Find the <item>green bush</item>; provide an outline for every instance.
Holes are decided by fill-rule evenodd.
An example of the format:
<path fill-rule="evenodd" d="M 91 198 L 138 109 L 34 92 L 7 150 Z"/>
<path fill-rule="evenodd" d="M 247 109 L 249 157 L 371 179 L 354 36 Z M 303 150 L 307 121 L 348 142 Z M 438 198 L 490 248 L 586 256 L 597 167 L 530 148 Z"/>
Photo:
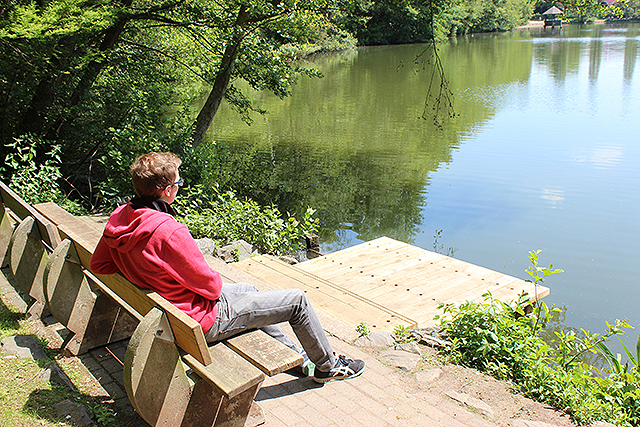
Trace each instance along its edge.
<path fill-rule="evenodd" d="M 262 207 L 252 200 L 240 200 L 233 191 L 222 193 L 215 187 L 207 192 L 202 186 L 194 186 L 175 203 L 179 214 L 178 220 L 187 226 L 195 238 L 209 237 L 221 243 L 226 243 L 232 240 L 242 239 L 258 247 L 261 252 L 279 255 L 294 252 L 301 248 L 304 236 L 317 232 L 317 223 L 313 215 L 315 211 L 309 207 L 301 221 L 290 215 L 284 215 L 274 206 Z"/>
<path fill-rule="evenodd" d="M 438 317 L 452 344 L 443 351 L 454 362 L 464 364 L 488 373 L 502 380 L 514 381 L 527 396 L 550 404 L 570 414 L 579 423 L 601 420 L 624 426 L 638 425 L 640 413 L 640 372 L 638 368 L 640 347 L 634 356 L 627 351 L 631 361 L 622 366 L 619 355 L 614 356 L 604 344 L 614 335 L 622 334 L 624 328 L 630 327 L 626 321 L 616 321 L 614 325 L 607 324 L 607 331 L 602 335 L 582 330 L 556 331 L 553 338 L 545 341 L 540 333 L 556 309 L 549 309 L 544 302 L 532 303 L 527 295 L 522 295 L 518 301 L 510 304 L 496 300 L 488 293 L 484 303 L 467 302 L 459 306 L 442 305 L 443 315 Z M 533 283 L 540 283 L 549 275 L 561 271 L 537 265 L 539 251 L 531 252 L 529 257 L 533 265 L 527 272 L 531 275 Z M 585 354 L 600 352 L 611 361 L 611 368 L 599 370 L 585 361 Z M 527 307 L 532 308 L 532 312 L 527 314 Z"/>
<path fill-rule="evenodd" d="M 59 183 L 62 176 L 60 169 L 60 146 L 54 146 L 46 155 L 47 159 L 38 166 L 36 159 L 36 153 L 39 146 L 43 145 L 39 138 L 31 137 L 26 137 L 17 140 L 10 146 L 17 151 L 8 155 L 5 161 L 4 171 L 9 168 L 14 171 L 9 182 L 9 187 L 28 203 L 33 204 L 48 202 L 54 202 L 68 211 L 77 215 L 82 215 L 86 211 L 77 203 L 68 199 L 61 189 Z"/>

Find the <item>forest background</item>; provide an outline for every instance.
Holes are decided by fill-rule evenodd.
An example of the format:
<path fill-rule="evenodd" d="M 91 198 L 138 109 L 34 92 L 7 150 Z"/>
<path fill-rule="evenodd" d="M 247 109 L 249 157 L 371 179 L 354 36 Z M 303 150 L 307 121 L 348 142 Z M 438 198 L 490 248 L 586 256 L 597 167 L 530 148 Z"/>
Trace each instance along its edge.
<path fill-rule="evenodd" d="M 265 231 L 281 222 L 276 206 L 265 214 L 257 205 L 237 200 L 233 188 L 221 188 L 217 183 L 229 182 L 216 160 L 225 148 L 204 137 L 223 99 L 250 125 L 253 112 L 264 112 L 250 102 L 237 83 L 244 79 L 252 89 L 270 91 L 280 97 L 289 96 L 291 87 L 300 76 L 322 77 L 316 70 L 306 67 L 301 59 L 315 53 L 382 44 L 431 43 L 429 54 L 436 55 L 436 43 L 447 38 L 475 32 L 507 31 L 536 17 L 555 4 L 562 8 L 567 19 L 585 23 L 595 18 L 632 19 L 640 17 L 640 0 L 623 0 L 612 5 L 592 0 L 569 0 L 564 3 L 522 0 L 67 0 L 2 0 L 0 7 L 0 149 L 0 178 L 32 203 L 55 201 L 75 213 L 106 211 L 127 200 L 132 194 L 127 169 L 136 156 L 147 151 L 173 151 L 183 158 L 181 174 L 186 180 L 184 212 L 200 213 L 221 198 L 237 205 L 230 217 L 233 222 L 242 211 L 253 210 L 266 218 Z M 280 235 L 293 240 L 316 226 L 309 209 L 304 219 L 284 221 Z M 192 232 L 212 220 L 210 216 L 191 225 Z M 277 244 L 262 243 L 265 250 L 280 251 Z"/>

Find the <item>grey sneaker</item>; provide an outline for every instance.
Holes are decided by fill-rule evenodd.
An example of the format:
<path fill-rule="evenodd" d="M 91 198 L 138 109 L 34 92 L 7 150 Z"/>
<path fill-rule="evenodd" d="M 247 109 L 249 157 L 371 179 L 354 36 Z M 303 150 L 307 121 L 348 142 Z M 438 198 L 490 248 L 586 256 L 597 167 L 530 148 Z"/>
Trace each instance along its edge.
<path fill-rule="evenodd" d="M 316 369 L 314 373 L 314 381 L 321 384 L 328 382 L 352 378 L 359 376 L 363 371 L 365 367 L 365 362 L 361 360 L 356 360 L 348 359 L 341 354 L 336 361 L 335 365 L 327 372 L 323 372 Z"/>

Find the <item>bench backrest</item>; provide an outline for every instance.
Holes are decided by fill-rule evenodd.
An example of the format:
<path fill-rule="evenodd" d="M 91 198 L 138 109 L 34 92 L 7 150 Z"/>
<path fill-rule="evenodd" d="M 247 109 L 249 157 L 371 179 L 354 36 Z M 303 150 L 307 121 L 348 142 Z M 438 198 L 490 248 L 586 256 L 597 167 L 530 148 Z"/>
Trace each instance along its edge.
<path fill-rule="evenodd" d="M 57 228 L 41 214 L 27 203 L 5 184 L 0 181 L 0 195 L 3 207 L 2 218 L 3 223 L 8 220 L 4 207 L 8 207 L 18 219 L 21 220 L 29 216 L 33 217 L 41 235 L 42 240 L 53 250 L 61 240 Z"/>
<path fill-rule="evenodd" d="M 111 275 L 95 275 L 99 280 L 95 283 L 99 286 L 106 286 L 103 290 L 114 298 L 124 307 L 128 310 L 134 310 L 131 314 L 140 319 L 146 315 L 152 308 L 158 307 L 167 315 L 176 343 L 180 348 L 204 365 L 209 365 L 212 360 L 201 326 L 193 319 L 155 292 L 138 287 L 119 274 Z M 53 203 L 41 203 L 33 207 L 44 218 L 57 226 L 61 238 L 67 238 L 72 241 L 80 262 L 85 269 L 89 271 L 91 256 L 101 236 L 101 232 Z"/>

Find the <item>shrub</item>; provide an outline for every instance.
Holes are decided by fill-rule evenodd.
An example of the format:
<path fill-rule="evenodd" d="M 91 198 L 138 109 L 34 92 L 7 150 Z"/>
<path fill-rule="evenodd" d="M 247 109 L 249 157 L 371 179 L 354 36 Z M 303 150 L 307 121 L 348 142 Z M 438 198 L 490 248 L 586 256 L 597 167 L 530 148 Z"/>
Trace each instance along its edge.
<path fill-rule="evenodd" d="M 467 302 L 459 306 L 441 305 L 444 314 L 437 317 L 453 344 L 443 351 L 452 361 L 470 366 L 491 374 L 499 379 L 514 381 L 527 396 L 546 402 L 570 414 L 580 423 L 602 420 L 621 425 L 638 425 L 640 413 L 640 372 L 638 368 L 640 347 L 634 356 L 624 347 L 631 360 L 624 365 L 620 364 L 620 355 L 614 356 L 604 344 L 614 335 L 622 334 L 624 328 L 630 327 L 626 321 L 617 320 L 614 325 L 607 324 L 607 331 L 602 335 L 583 330 L 555 331 L 552 339 L 545 341 L 539 333 L 557 309 L 547 307 L 544 302 L 532 303 L 527 295 L 522 295 L 517 302 L 507 303 L 495 300 L 489 292 L 484 303 Z M 541 283 L 548 275 L 561 272 L 550 267 L 538 267 L 538 251 L 528 254 L 533 266 L 527 270 L 533 283 Z M 585 361 L 584 354 L 600 352 L 611 361 L 611 367 L 600 371 Z M 532 309 L 531 314 L 526 314 L 528 308 Z"/>
<path fill-rule="evenodd" d="M 178 219 L 188 227 L 195 238 L 208 237 L 222 243 L 238 239 L 242 239 L 257 246 L 261 252 L 274 254 L 278 255 L 298 251 L 302 246 L 302 241 L 305 235 L 314 233 L 318 230 L 313 208 L 308 208 L 302 220 L 298 221 L 294 216 L 284 215 L 274 206 L 262 207 L 252 200 L 240 200 L 233 191 L 222 193 L 215 187 L 207 193 L 202 186 L 195 186 L 189 190 L 188 194 L 182 196 L 176 203 L 177 210 L 180 214 Z"/>
<path fill-rule="evenodd" d="M 17 139 L 10 147 L 17 151 L 8 155 L 5 161 L 4 171 L 9 168 L 14 171 L 8 185 L 23 199 L 30 204 L 49 202 L 54 202 L 68 211 L 77 215 L 84 214 L 85 210 L 77 203 L 67 198 L 59 185 L 62 175 L 60 171 L 60 146 L 55 146 L 45 155 L 47 158 L 39 167 L 36 161 L 37 148 L 42 144 L 38 138 L 27 137 Z"/>

